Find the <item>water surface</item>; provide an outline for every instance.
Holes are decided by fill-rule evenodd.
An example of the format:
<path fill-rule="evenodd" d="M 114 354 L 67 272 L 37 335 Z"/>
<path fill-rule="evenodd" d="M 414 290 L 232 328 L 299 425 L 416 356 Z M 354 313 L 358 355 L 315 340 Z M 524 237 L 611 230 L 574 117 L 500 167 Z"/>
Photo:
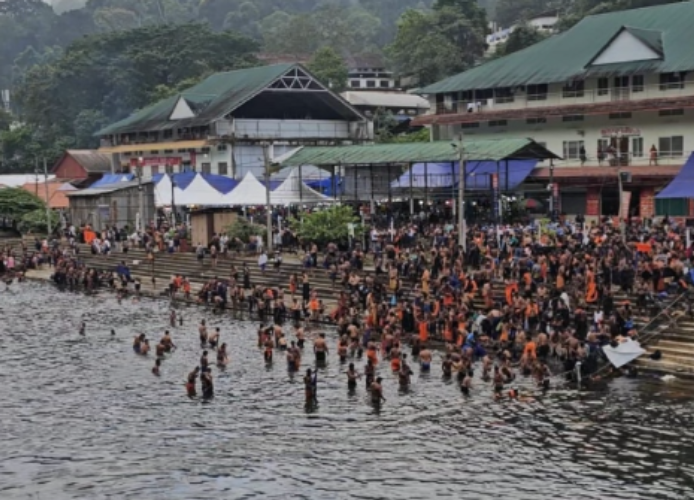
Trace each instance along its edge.
<path fill-rule="evenodd" d="M 155 359 L 136 356 L 131 349 L 132 337 L 140 331 L 157 340 L 169 323 L 167 302 L 119 303 L 107 292 L 91 297 L 57 291 L 48 284 L 26 283 L 0 291 L 0 499 L 82 499 L 375 499 L 594 499 L 657 500 L 694 498 L 694 402 L 684 383 L 667 384 L 654 380 L 613 380 L 603 392 L 584 394 L 559 389 L 530 403 L 492 401 L 489 385 L 476 380 L 472 396 L 466 400 L 454 386 L 441 382 L 437 362 L 430 376 L 416 375 L 410 393 L 400 393 L 393 375 L 381 369 L 387 401 L 377 413 L 367 401 L 362 383 L 353 397 L 347 394 L 344 368 L 331 353 L 328 367 L 319 373 L 319 407 L 312 413 L 305 412 L 301 382 L 291 380 L 277 354 L 274 367 L 267 369 L 255 344 L 255 323 L 236 321 L 229 316 L 215 317 L 199 308 L 183 308 L 184 324 L 172 332 L 179 349 L 164 362 L 160 379 L 149 373 Z M 216 398 L 210 403 L 187 399 L 183 386 L 186 375 L 198 362 L 197 322 L 204 317 L 222 329 L 222 340 L 230 345 L 231 363 L 224 373 L 214 368 Z M 80 322 L 87 321 L 86 339 L 77 335 Z M 334 348 L 334 332 L 327 333 Z"/>

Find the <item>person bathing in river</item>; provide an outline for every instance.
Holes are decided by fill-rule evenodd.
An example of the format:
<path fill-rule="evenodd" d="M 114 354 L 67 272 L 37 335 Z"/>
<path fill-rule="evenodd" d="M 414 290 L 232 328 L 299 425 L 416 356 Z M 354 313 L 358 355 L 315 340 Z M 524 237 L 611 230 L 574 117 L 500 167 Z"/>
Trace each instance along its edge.
<path fill-rule="evenodd" d="M 221 368 L 225 367 L 229 362 L 227 351 L 227 346 L 224 342 L 217 351 L 217 366 Z"/>
<path fill-rule="evenodd" d="M 325 364 L 328 352 L 328 348 L 327 344 L 325 340 L 325 334 L 321 333 L 318 338 L 314 341 L 314 351 L 316 363 L 321 365 Z"/>
<path fill-rule="evenodd" d="M 160 376 L 161 359 L 156 359 L 154 367 L 152 369 L 152 374 L 156 376 Z"/>
<path fill-rule="evenodd" d="M 188 374 L 186 386 L 186 390 L 189 397 L 193 397 L 196 396 L 196 382 L 200 371 L 200 367 L 196 367 L 193 371 Z"/>
<path fill-rule="evenodd" d="M 295 341 L 292 341 L 291 346 L 288 350 L 286 356 L 287 358 L 288 370 L 290 373 L 294 373 L 298 371 L 300 362 L 299 351 L 295 344 Z"/>
<path fill-rule="evenodd" d="M 316 377 L 317 373 L 313 374 L 311 369 L 309 368 L 306 372 L 304 379 L 305 393 L 305 401 L 307 406 L 312 405 L 317 403 L 317 381 Z"/>
<path fill-rule="evenodd" d="M 345 363 L 347 359 L 348 349 L 348 342 L 346 337 L 344 337 L 339 340 L 337 351 L 340 361 L 341 365 Z"/>
<path fill-rule="evenodd" d="M 451 354 L 449 353 L 450 354 L 446 354 L 446 356 L 442 363 L 442 367 L 443 377 L 445 379 L 449 379 L 452 377 L 453 365 Z"/>
<path fill-rule="evenodd" d="M 273 342 L 269 337 L 265 339 L 264 344 L 264 359 L 266 364 L 271 364 L 273 360 L 274 343 Z"/>
<path fill-rule="evenodd" d="M 207 330 L 206 321 L 203 319 L 200 324 L 198 328 L 201 348 L 205 348 L 207 344 L 208 340 L 208 334 Z"/>
<path fill-rule="evenodd" d="M 219 343 L 220 335 L 221 335 L 219 326 L 218 328 L 217 326 L 214 331 L 208 336 L 208 343 L 210 348 L 215 349 L 216 349 Z"/>
<path fill-rule="evenodd" d="M 406 354 L 403 354 L 400 369 L 398 374 L 399 382 L 401 388 L 406 388 L 410 386 L 411 381 L 411 377 L 413 373 L 411 369 L 406 360 L 407 356 Z"/>
<path fill-rule="evenodd" d="M 202 373 L 200 377 L 201 383 L 202 397 L 205 399 L 211 399 L 214 395 L 214 389 L 211 368 L 207 367 Z"/>
<path fill-rule="evenodd" d="M 207 369 L 209 367 L 208 352 L 206 349 L 205 352 L 204 350 L 200 359 L 200 367 L 202 372 L 204 373 Z"/>
<path fill-rule="evenodd" d="M 133 349 L 135 353 L 140 354 L 142 345 L 143 345 L 145 339 L 145 335 L 146 334 L 142 333 L 140 334 L 135 336 L 134 338 L 133 345 Z"/>
<path fill-rule="evenodd" d="M 383 397 L 382 384 L 382 378 L 378 377 L 375 381 L 371 383 L 370 389 L 371 395 L 371 400 L 374 405 L 380 405 L 381 402 L 385 402 L 387 400 Z"/>
<path fill-rule="evenodd" d="M 461 391 L 465 396 L 469 395 L 471 387 L 472 387 L 472 379 L 473 373 L 470 371 L 468 371 L 463 379 L 460 386 L 461 387 Z"/>
<path fill-rule="evenodd" d="M 375 366 L 370 358 L 369 358 L 365 367 L 364 372 L 366 383 L 366 390 L 370 390 L 375 378 Z"/>
<path fill-rule="evenodd" d="M 150 350 L 149 340 L 148 339 L 144 339 L 140 346 L 140 352 L 139 354 L 144 356 L 148 355 L 148 354 Z"/>
<path fill-rule="evenodd" d="M 303 350 L 305 341 L 305 336 L 303 327 L 297 327 L 296 329 L 297 345 L 299 349 Z"/>
<path fill-rule="evenodd" d="M 176 348 L 176 346 L 173 342 L 171 338 L 170 334 L 168 330 L 166 330 L 164 335 L 162 339 L 161 338 L 161 342 L 164 346 L 166 354 L 167 353 L 171 352 L 171 350 Z"/>
<path fill-rule="evenodd" d="M 422 372 L 429 372 L 431 367 L 432 358 L 432 354 L 430 350 L 429 350 L 424 343 L 420 352 L 419 355 L 420 368 Z"/>
<path fill-rule="evenodd" d="M 362 376 L 357 372 L 353 363 L 350 363 L 347 372 L 346 372 L 348 380 L 348 390 L 351 392 L 355 391 L 357 386 L 357 379 Z"/>

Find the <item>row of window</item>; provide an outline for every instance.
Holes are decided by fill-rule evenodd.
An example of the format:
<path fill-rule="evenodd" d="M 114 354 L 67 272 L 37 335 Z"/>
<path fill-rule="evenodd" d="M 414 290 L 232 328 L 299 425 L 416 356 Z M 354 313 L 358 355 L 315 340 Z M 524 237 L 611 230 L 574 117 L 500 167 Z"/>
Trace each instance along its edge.
<path fill-rule="evenodd" d="M 162 150 L 162 154 L 186 153 L 190 153 L 192 151 L 189 149 L 180 149 L 176 150 L 168 149 Z M 227 150 L 227 145 L 218 145 L 215 149 L 219 152 L 223 152 Z M 133 155 L 136 156 L 143 154 L 145 152 L 126 152 L 122 155 L 127 156 Z M 210 154 L 210 148 L 206 147 L 201 149 L 200 154 Z M 160 153 L 159 149 L 146 152 L 149 154 L 155 155 Z"/>
<path fill-rule="evenodd" d="M 363 86 L 361 85 L 362 81 L 360 80 L 350 80 L 350 88 L 390 88 L 390 80 L 380 80 L 377 87 L 377 82 L 374 80 L 368 80 L 364 83 L 367 85 Z"/>
<path fill-rule="evenodd" d="M 608 153 L 635 158 L 640 158 L 644 157 L 644 141 L 643 137 L 604 138 L 598 139 L 595 154 L 588 153 L 585 148 L 585 141 L 579 140 L 563 141 L 563 157 L 566 159 L 579 159 L 584 161 L 589 158 L 596 158 L 599 160 L 607 159 Z M 681 157 L 684 153 L 684 140 L 683 136 L 671 136 L 658 138 L 658 151 L 655 153 L 656 157 Z"/>
<path fill-rule="evenodd" d="M 616 96 L 622 96 L 627 98 L 630 92 L 635 93 L 643 92 L 645 88 L 645 80 L 644 75 L 634 75 L 630 76 L 619 76 L 612 79 L 606 77 L 598 78 L 597 83 L 597 96 L 607 95 L 611 92 Z M 500 87 L 500 88 L 463 91 L 460 96 L 460 101 L 473 102 L 493 99 L 498 104 L 514 102 L 514 87 Z M 659 73 L 659 89 L 662 91 L 685 88 L 685 73 Z M 562 86 L 562 98 L 580 98 L 585 96 L 585 80 L 574 80 Z M 525 91 L 527 100 L 532 101 L 547 100 L 549 91 L 549 84 L 534 84 L 526 86 Z"/>
<path fill-rule="evenodd" d="M 662 109 L 658 111 L 658 115 L 662 117 L 683 116 L 684 114 L 684 109 L 680 108 L 675 109 Z M 608 115 L 609 119 L 614 120 L 632 119 L 632 112 L 615 112 Z M 581 122 L 585 120 L 585 115 L 565 115 L 561 117 L 563 122 Z M 524 122 L 528 125 L 547 124 L 547 117 L 535 117 L 533 118 L 527 118 Z M 487 123 L 489 127 L 503 127 L 508 126 L 508 120 L 491 120 Z M 466 129 L 480 128 L 480 122 L 470 122 L 468 123 L 461 124 L 461 128 Z"/>

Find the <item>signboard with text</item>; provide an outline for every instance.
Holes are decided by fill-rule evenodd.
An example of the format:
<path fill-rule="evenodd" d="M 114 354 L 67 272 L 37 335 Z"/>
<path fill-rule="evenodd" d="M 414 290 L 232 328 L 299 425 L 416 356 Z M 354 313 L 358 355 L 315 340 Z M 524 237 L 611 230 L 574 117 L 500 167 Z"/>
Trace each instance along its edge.
<path fill-rule="evenodd" d="M 181 165 L 182 161 L 182 157 L 144 157 L 141 162 L 138 158 L 130 158 L 130 164 L 132 167 L 143 166 L 164 166 L 168 165 L 173 166 Z"/>
<path fill-rule="evenodd" d="M 601 129 L 601 137 L 630 136 L 640 136 L 642 131 L 638 128 L 626 126 L 621 127 L 613 127 Z"/>

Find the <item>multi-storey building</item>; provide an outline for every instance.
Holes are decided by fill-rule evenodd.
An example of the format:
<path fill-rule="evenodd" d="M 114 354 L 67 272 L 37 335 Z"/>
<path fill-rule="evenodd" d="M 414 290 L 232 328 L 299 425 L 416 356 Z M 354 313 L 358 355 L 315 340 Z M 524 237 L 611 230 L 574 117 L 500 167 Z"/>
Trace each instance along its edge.
<path fill-rule="evenodd" d="M 592 216 L 617 214 L 619 205 L 618 175 L 632 179 L 623 186 L 631 199 L 629 213 L 649 217 L 657 211 L 671 215 L 687 215 L 689 208 L 686 201 L 666 205 L 655 204 L 654 196 L 679 170 L 694 148 L 694 52 L 691 48 L 691 22 L 694 18 L 694 2 L 674 4 L 605 14 L 587 17 L 571 29 L 523 50 L 489 62 L 420 90 L 430 99 L 430 113 L 413 119 L 413 124 L 429 125 L 434 140 L 452 140 L 469 135 L 481 138 L 517 136 L 533 138 L 564 158 L 550 166 L 545 163 L 531 174 L 538 182 L 536 188 L 545 190 L 550 180 L 559 184 L 561 212 Z"/>
<path fill-rule="evenodd" d="M 130 116 L 97 132 L 102 141 L 99 152 L 112 154 L 114 172 L 141 168 L 145 178 L 160 172 L 196 171 L 242 178 L 249 170 L 258 176 L 264 173 L 263 145 L 270 145 L 270 157 L 277 157 L 300 145 L 328 145 L 361 143 L 373 139 L 373 125 L 367 118 L 340 96 L 325 87 L 299 64 L 279 64 L 214 74 L 190 89 L 136 112 Z"/>

